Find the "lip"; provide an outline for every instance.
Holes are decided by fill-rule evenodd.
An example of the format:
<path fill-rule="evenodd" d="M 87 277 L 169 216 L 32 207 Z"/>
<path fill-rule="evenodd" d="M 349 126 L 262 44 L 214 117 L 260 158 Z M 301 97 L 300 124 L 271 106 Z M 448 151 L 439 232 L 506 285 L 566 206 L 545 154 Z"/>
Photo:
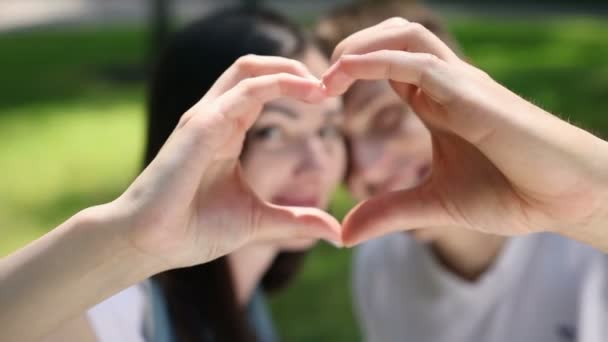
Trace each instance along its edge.
<path fill-rule="evenodd" d="M 315 196 L 307 196 L 293 195 L 287 196 L 283 195 L 279 195 L 274 197 L 270 202 L 277 205 L 287 206 L 304 207 L 311 207 L 320 208 L 320 199 Z"/>

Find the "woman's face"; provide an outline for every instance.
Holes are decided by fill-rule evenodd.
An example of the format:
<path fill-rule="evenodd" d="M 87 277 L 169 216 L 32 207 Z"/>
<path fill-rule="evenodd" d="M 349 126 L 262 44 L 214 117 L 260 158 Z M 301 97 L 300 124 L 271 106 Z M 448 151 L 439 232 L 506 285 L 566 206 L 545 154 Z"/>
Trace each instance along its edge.
<path fill-rule="evenodd" d="M 344 130 L 351 147 L 351 168 L 348 181 L 349 187 L 354 196 L 360 200 L 384 192 L 414 187 L 424 180 L 430 172 L 432 157 L 432 145 L 429 131 L 412 111 L 394 92 L 386 81 L 357 81 L 345 96 L 345 107 Z"/>
<path fill-rule="evenodd" d="M 316 104 L 308 104 L 289 99 L 282 99 L 268 103 L 258 119 L 248 133 L 244 153 L 241 160 L 245 177 L 252 188 L 262 199 L 278 205 L 315 207 L 325 209 L 328 205 L 332 193 L 342 179 L 345 168 L 345 150 L 340 128 L 342 117 L 341 101 L 335 97 Z M 313 74 L 320 75 L 328 68 L 328 61 L 315 49 L 310 48 L 300 59 Z"/>

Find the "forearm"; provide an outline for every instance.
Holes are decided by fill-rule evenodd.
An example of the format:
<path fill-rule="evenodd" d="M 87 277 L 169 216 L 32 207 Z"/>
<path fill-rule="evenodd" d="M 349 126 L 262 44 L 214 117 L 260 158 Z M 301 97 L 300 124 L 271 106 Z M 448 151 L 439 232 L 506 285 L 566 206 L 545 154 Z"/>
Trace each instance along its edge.
<path fill-rule="evenodd" d="M 107 210 L 102 206 L 87 209 L 77 214 L 61 225 L 38 240 L 2 260 L 0 266 L 0 322 L 3 339 L 7 341 L 25 341 L 36 340 L 53 330 L 66 320 L 74 317 L 88 308 L 117 292 L 159 271 L 145 256 L 138 253 L 129 243 L 121 223 L 106 215 Z"/>

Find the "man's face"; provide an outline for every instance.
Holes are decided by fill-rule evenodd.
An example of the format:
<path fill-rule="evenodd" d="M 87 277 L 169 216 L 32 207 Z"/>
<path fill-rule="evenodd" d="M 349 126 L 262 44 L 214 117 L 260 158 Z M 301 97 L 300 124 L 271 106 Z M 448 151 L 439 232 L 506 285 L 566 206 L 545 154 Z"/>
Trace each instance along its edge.
<path fill-rule="evenodd" d="M 344 129 L 350 146 L 351 167 L 347 182 L 352 193 L 359 200 L 384 192 L 414 187 L 421 183 L 430 173 L 432 158 L 432 145 L 429 131 L 403 100 L 397 96 L 386 81 L 357 81 L 346 94 L 344 99 L 345 115 Z"/>

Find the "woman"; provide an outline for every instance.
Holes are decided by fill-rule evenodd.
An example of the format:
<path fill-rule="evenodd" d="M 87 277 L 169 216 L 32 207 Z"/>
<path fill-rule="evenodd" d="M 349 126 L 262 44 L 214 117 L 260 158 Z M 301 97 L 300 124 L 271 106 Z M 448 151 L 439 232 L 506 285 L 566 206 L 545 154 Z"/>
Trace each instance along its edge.
<path fill-rule="evenodd" d="M 150 329 L 145 330 L 146 338 L 154 340 L 203 341 L 271 341 L 277 339 L 263 301 L 263 291 L 273 291 L 285 286 L 298 270 L 306 249 L 314 244 L 313 240 L 261 244 L 245 247 L 229 255 L 202 265 L 168 271 L 155 276 L 143 287 L 128 290 L 129 296 L 123 293 L 91 310 L 89 315 L 100 341 L 116 340 L 110 312 L 117 306 L 128 305 L 122 311 L 133 324 L 139 324 L 133 318 L 142 315 L 132 309 L 147 303 L 154 308 L 142 317 Z M 186 112 L 231 64 L 241 57 L 250 54 L 289 57 L 300 61 L 313 73 L 320 75 L 328 66 L 328 62 L 294 25 L 277 15 L 266 11 L 255 12 L 237 9 L 220 12 L 195 23 L 176 34 L 160 61 L 153 79 L 149 99 L 148 137 L 145 158 L 146 165 L 152 161 L 177 124 L 182 113 Z M 277 100 L 267 104 L 259 118 L 247 134 L 240 159 L 244 178 L 260 198 L 276 205 L 326 208 L 331 195 L 343 175 L 345 160 L 343 142 L 338 127 L 341 109 L 339 100 L 334 98 L 318 104 L 306 104 L 290 99 Z"/>

